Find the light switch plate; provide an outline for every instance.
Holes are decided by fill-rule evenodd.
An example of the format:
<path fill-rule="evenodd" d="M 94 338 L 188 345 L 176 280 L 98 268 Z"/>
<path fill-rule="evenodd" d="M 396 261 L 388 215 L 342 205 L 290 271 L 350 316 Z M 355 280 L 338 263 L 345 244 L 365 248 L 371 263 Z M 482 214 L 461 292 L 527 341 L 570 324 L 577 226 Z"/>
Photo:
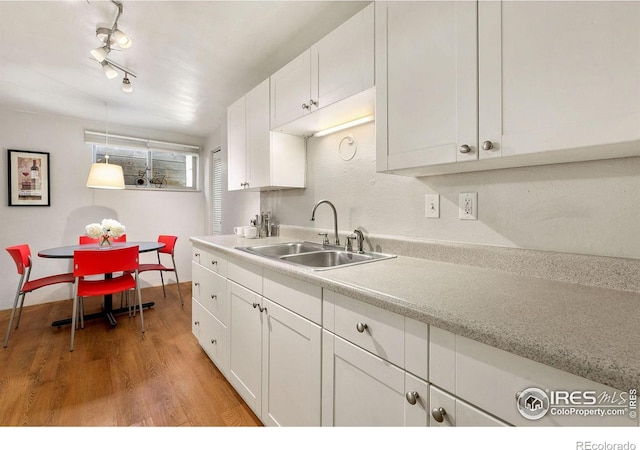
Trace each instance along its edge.
<path fill-rule="evenodd" d="M 478 201 L 477 192 L 472 192 L 468 193 L 459 193 L 459 220 L 477 220 L 478 216 Z"/>
<path fill-rule="evenodd" d="M 440 205 L 439 204 L 440 201 L 439 194 L 425 194 L 425 218 L 440 218 L 440 214 L 439 209 Z"/>

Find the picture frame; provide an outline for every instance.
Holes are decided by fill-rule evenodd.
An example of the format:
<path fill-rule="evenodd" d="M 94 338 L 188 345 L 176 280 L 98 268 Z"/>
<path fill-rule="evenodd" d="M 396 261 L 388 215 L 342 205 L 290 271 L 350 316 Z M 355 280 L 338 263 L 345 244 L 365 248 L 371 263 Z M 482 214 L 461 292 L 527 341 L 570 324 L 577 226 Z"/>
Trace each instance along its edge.
<path fill-rule="evenodd" d="M 8 149 L 8 206 L 50 206 L 50 154 L 46 152 L 19 150 Z"/>

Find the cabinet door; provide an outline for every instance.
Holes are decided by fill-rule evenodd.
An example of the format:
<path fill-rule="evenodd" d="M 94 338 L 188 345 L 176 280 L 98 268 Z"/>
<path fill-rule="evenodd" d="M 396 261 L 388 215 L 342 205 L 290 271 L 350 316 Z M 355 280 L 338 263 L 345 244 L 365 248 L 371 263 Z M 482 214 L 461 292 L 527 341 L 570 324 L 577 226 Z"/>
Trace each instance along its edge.
<path fill-rule="evenodd" d="M 269 104 L 270 94 L 270 82 L 268 78 L 250 91 L 246 96 L 247 162 L 247 176 L 248 188 L 258 188 L 270 185 L 270 150 L 271 146 L 270 137 L 270 108 Z"/>
<path fill-rule="evenodd" d="M 481 158 L 538 153 L 566 149 L 579 149 L 585 155 L 585 147 L 640 140 L 640 26 L 640 2 L 574 1 L 543 2 L 531 1 L 505 1 L 501 2 L 479 2 L 480 105 L 479 141 L 493 141 L 494 150 L 480 152 Z M 599 158 L 573 156 L 573 160 L 606 158 L 609 149 L 599 149 Z"/>
<path fill-rule="evenodd" d="M 376 2 L 376 122 L 378 171 L 388 171 L 477 159 L 477 2 L 440 1 L 434 2 L 408 2 Z M 462 146 L 469 146 L 466 153 L 459 152 Z"/>
<path fill-rule="evenodd" d="M 338 27 L 311 47 L 311 92 L 314 103 L 311 108 L 312 111 L 324 107 L 370 88 L 374 85 L 374 8 L 371 4 Z"/>
<path fill-rule="evenodd" d="M 262 379 L 261 375 L 262 361 L 262 329 L 263 315 L 260 310 L 261 306 L 261 296 L 231 281 L 228 281 L 228 290 L 230 298 L 230 317 L 229 321 L 230 337 L 229 347 L 230 351 L 229 374 L 229 381 L 256 415 L 260 416 L 262 395 L 261 390 Z"/>
<path fill-rule="evenodd" d="M 310 112 L 311 89 L 310 50 L 307 50 L 275 73 L 270 78 L 272 99 L 271 100 L 271 128 L 273 129 L 299 118 Z"/>
<path fill-rule="evenodd" d="M 278 305 L 265 299 L 266 315 L 266 323 L 263 329 L 263 349 L 262 420 L 265 425 L 286 426 L 320 426 L 321 422 L 321 327 Z"/>
<path fill-rule="evenodd" d="M 382 359 L 324 330 L 323 335 L 323 391 L 322 396 L 323 426 L 404 426 L 405 395 L 404 386 L 404 371 Z"/>
<path fill-rule="evenodd" d="M 228 167 L 228 191 L 244 189 L 247 180 L 246 167 L 246 102 L 246 97 L 243 97 L 227 108 L 227 135 Z"/>

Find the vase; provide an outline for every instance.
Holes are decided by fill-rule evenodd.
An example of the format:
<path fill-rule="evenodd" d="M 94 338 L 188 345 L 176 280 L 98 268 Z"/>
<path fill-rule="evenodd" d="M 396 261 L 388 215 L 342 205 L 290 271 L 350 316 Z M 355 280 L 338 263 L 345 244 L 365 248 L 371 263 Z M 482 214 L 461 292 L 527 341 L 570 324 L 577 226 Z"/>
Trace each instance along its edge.
<path fill-rule="evenodd" d="M 99 246 L 102 247 L 111 246 L 111 242 L 108 235 L 104 235 L 106 236 L 102 236 Z"/>

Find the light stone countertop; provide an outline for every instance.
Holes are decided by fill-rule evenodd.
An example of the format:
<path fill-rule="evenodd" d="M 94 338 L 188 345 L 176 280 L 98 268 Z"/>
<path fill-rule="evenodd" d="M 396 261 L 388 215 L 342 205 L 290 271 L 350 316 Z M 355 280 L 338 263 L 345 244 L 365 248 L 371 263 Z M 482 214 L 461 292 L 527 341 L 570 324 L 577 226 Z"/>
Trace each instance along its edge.
<path fill-rule="evenodd" d="M 234 247 L 297 241 L 286 237 L 247 239 L 230 236 L 191 237 L 191 241 L 219 252 L 334 291 L 547 365 L 625 391 L 640 387 L 640 293 L 539 278 L 496 270 L 405 256 L 328 270 L 317 271 L 246 253 Z"/>

